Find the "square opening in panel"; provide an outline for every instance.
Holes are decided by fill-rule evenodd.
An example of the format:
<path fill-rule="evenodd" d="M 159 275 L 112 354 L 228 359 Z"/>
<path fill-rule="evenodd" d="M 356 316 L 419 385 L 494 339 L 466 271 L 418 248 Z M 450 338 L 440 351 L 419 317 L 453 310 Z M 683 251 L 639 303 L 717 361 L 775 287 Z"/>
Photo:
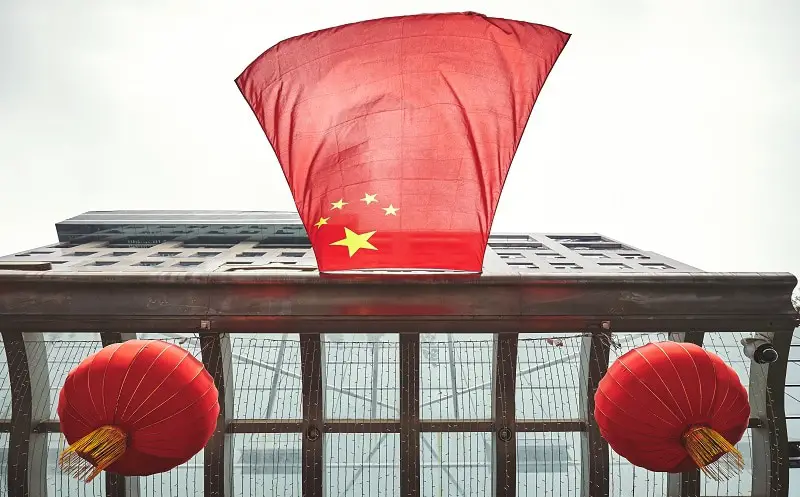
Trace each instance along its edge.
<path fill-rule="evenodd" d="M 558 253 L 550 251 L 546 252 L 536 252 L 536 256 L 542 257 L 549 260 L 557 260 L 566 259 L 566 257 Z"/>
<path fill-rule="evenodd" d="M 162 264 L 165 261 L 141 261 L 134 265 L 136 266 L 147 267 L 156 267 Z"/>
<path fill-rule="evenodd" d="M 572 262 L 550 262 L 551 267 L 555 269 L 564 270 L 578 270 L 583 268 L 577 264 Z"/>
<path fill-rule="evenodd" d="M 221 254 L 221 252 L 197 252 L 193 254 L 192 253 L 191 257 L 200 258 L 209 258 L 214 257 Z"/>
<path fill-rule="evenodd" d="M 176 257 L 180 255 L 182 253 L 179 251 L 165 251 L 163 252 L 158 252 L 154 254 L 151 254 L 150 257 Z"/>
<path fill-rule="evenodd" d="M 589 252 L 589 253 L 582 252 L 578 254 L 585 258 L 594 259 L 606 259 L 609 257 L 608 256 L 602 253 L 593 253 Z"/>
<path fill-rule="evenodd" d="M 90 266 L 110 266 L 115 264 L 119 261 L 95 261 L 87 265 Z"/>
<path fill-rule="evenodd" d="M 521 259 L 525 257 L 522 253 L 518 252 L 498 252 L 497 254 L 503 259 Z"/>
<path fill-rule="evenodd" d="M 302 251 L 285 251 L 287 252 L 282 252 L 277 256 L 280 257 L 300 258 L 304 256 L 306 252 Z"/>
<path fill-rule="evenodd" d="M 602 267 L 608 268 L 611 269 L 631 269 L 631 267 L 623 263 L 609 262 L 598 262 L 597 264 Z"/>
<path fill-rule="evenodd" d="M 108 255 L 112 257 L 125 257 L 130 256 L 135 254 L 135 252 L 131 251 L 115 251 L 108 254 Z"/>
<path fill-rule="evenodd" d="M 76 251 L 69 254 L 65 255 L 69 257 L 71 256 L 78 257 L 84 257 L 93 255 L 97 253 L 98 252 L 90 251 Z"/>
<path fill-rule="evenodd" d="M 663 270 L 668 270 L 675 269 L 675 268 L 667 264 L 663 263 L 640 263 L 640 266 L 650 269 Z"/>
<path fill-rule="evenodd" d="M 263 257 L 266 253 L 267 252 L 255 252 L 251 251 L 249 252 L 243 252 L 239 254 L 236 255 L 236 257 L 255 258 L 259 257 Z"/>
<path fill-rule="evenodd" d="M 639 253 L 619 253 L 618 255 L 623 258 L 631 260 L 646 260 L 650 259 L 650 257 Z"/>
<path fill-rule="evenodd" d="M 202 264 L 202 262 L 198 261 L 181 261 L 174 265 L 177 267 L 193 267 L 198 266 Z"/>
<path fill-rule="evenodd" d="M 538 266 L 530 262 L 510 262 L 506 264 L 515 269 L 538 269 Z"/>

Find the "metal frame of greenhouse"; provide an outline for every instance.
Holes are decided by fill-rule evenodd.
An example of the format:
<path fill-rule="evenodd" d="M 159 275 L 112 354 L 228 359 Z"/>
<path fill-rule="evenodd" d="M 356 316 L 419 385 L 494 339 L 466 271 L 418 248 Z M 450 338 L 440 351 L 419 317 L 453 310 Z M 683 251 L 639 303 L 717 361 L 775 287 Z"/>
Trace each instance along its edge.
<path fill-rule="evenodd" d="M 12 419 L 0 420 L 0 431 L 10 432 L 9 471 L 9 496 L 34 497 L 44 494 L 47 444 L 39 439 L 60 429 L 58 420 L 34 418 L 35 406 L 48 401 L 46 365 L 29 343 L 42 339 L 40 333 L 99 332 L 104 345 L 136 337 L 136 333 L 198 333 L 204 363 L 216 382 L 222 407 L 216 432 L 204 450 L 204 490 L 206 496 L 231 497 L 232 435 L 238 433 L 302 433 L 302 496 L 322 497 L 323 438 L 325 433 L 398 433 L 400 438 L 400 496 L 421 496 L 420 438 L 423 432 L 494 432 L 494 496 L 516 496 L 516 433 L 569 431 L 581 433 L 582 497 L 606 497 L 609 493 L 609 449 L 593 419 L 593 395 L 608 366 L 613 333 L 640 332 L 668 333 L 671 339 L 703 344 L 704 332 L 758 332 L 771 341 L 781 357 L 777 363 L 750 365 L 751 427 L 753 446 L 770 450 L 753 449 L 752 496 L 788 497 L 789 460 L 784 401 L 784 386 L 791 338 L 798 319 L 789 299 L 797 279 L 790 274 L 677 273 L 483 275 L 478 277 L 392 275 L 377 281 L 374 275 L 324 278 L 314 274 L 115 272 L 100 273 L 0 271 L 0 327 L 8 362 L 12 399 Z M 400 415 L 398 420 L 325 420 L 321 352 L 324 333 L 371 333 L 377 330 L 399 334 Z M 424 333 L 485 333 L 495 337 L 491 420 L 420 420 L 420 335 Z M 232 358 L 230 336 L 237 333 L 300 334 L 303 418 L 295 420 L 233 419 Z M 582 418 L 565 420 L 516 420 L 514 414 L 517 350 L 519 333 L 570 333 L 583 332 L 580 370 Z M 668 494 L 672 497 L 700 496 L 700 471 L 668 475 Z M 107 497 L 137 497 L 136 481 L 109 474 L 105 480 Z"/>

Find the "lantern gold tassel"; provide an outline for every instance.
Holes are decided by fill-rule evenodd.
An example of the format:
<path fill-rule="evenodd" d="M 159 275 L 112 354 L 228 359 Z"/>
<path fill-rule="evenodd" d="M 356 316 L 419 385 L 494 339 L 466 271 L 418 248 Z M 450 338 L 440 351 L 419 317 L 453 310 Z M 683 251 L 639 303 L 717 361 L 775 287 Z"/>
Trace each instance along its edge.
<path fill-rule="evenodd" d="M 109 425 L 98 428 L 74 443 L 64 450 L 59 457 L 59 465 L 61 470 L 73 477 L 88 483 L 104 470 L 123 456 L 127 447 L 127 434 L 119 428 Z"/>
<path fill-rule="evenodd" d="M 692 459 L 705 474 L 716 481 L 726 480 L 739 473 L 744 469 L 744 460 L 742 454 L 718 432 L 708 427 L 692 427 L 683 434 L 683 444 Z"/>

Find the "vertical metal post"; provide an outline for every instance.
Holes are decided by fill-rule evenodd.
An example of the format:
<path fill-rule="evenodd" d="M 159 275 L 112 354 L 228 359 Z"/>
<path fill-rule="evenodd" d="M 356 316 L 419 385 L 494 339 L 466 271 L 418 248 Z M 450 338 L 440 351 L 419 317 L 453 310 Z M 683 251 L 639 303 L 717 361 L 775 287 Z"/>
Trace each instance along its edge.
<path fill-rule="evenodd" d="M 400 457 L 400 495 L 404 497 L 420 497 L 421 472 L 420 459 L 420 385 L 419 376 L 420 346 L 418 334 L 400 334 L 399 342 L 400 346 Z"/>
<path fill-rule="evenodd" d="M 701 473 L 699 469 L 694 470 L 682 473 L 670 473 L 667 477 L 667 489 L 668 497 L 701 497 Z M 688 332 L 676 332 L 668 334 L 671 341 L 690 343 L 700 346 L 703 346 L 704 332 L 690 331 Z"/>
<path fill-rule="evenodd" d="M 208 332 L 201 332 L 199 336 L 203 364 L 212 377 L 219 394 L 220 411 L 215 431 L 204 450 L 204 493 L 206 497 L 228 497 L 232 495 L 231 489 L 232 471 L 232 435 L 227 433 L 227 425 L 233 415 L 233 405 L 234 385 L 232 375 L 232 356 L 230 340 L 227 334 Z"/>
<path fill-rule="evenodd" d="M 760 419 L 759 426 L 752 429 L 752 497 L 788 497 L 789 468 L 788 451 L 788 438 L 785 414 L 784 396 L 787 366 L 793 330 L 784 331 L 760 334 L 766 339 L 771 341 L 779 356 L 779 360 L 771 364 L 761 364 L 751 361 L 749 385 L 751 412 L 751 416 Z"/>
<path fill-rule="evenodd" d="M 12 399 L 12 414 L 7 463 L 7 473 L 9 497 L 37 497 L 46 495 L 46 478 L 48 447 L 46 433 L 38 434 L 33 432 L 36 426 L 49 417 L 50 406 L 49 397 L 49 376 L 45 343 L 40 333 L 25 333 L 1 330 L 3 338 L 8 366 Z"/>
<path fill-rule="evenodd" d="M 127 477 L 106 471 L 105 474 L 105 497 L 139 497 L 139 481 L 138 477 Z M 101 332 L 100 336 L 103 347 L 117 343 L 121 343 L 129 340 L 133 340 L 137 338 L 136 333 L 105 332 Z"/>
<path fill-rule="evenodd" d="M 611 331 L 594 331 L 591 336 L 584 337 L 582 343 L 580 370 L 580 388 L 581 410 L 582 417 L 586 420 L 586 431 L 581 433 L 582 481 L 582 495 L 588 497 L 609 497 L 609 448 L 607 443 L 602 437 L 594 416 L 594 397 L 601 379 L 605 374 L 608 368 L 611 338 Z"/>
<path fill-rule="evenodd" d="M 495 497 L 516 497 L 516 431 L 515 422 L 516 416 L 515 405 L 516 368 L 518 348 L 518 335 L 514 333 L 500 333 L 495 336 L 495 355 L 493 363 L 493 417 L 495 425 L 494 458 L 494 479 Z"/>
<path fill-rule="evenodd" d="M 302 412 L 303 416 L 302 429 L 302 497 L 322 497 L 324 490 L 324 446 L 323 433 L 324 411 L 324 389 L 322 365 L 322 344 L 320 334 L 300 334 L 302 393 Z"/>

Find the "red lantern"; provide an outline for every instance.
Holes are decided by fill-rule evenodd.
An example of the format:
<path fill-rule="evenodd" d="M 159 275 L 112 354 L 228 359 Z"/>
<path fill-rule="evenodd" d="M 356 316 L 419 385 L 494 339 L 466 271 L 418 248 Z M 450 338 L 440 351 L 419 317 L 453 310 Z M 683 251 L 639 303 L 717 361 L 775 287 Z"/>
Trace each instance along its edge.
<path fill-rule="evenodd" d="M 743 457 L 733 446 L 741 439 L 748 425 L 750 410 L 747 393 L 734 370 L 718 356 L 694 344 L 671 342 L 660 342 L 633 349 L 618 359 L 610 368 L 600 383 L 595 398 L 595 416 L 602 435 L 616 452 L 635 465 L 652 471 L 678 473 L 699 467 L 709 476 L 717 480 L 728 478 L 744 467 Z"/>
<path fill-rule="evenodd" d="M 215 429 L 219 412 L 218 393 L 212 378 L 199 361 L 183 348 L 161 341 L 132 340 L 124 343 L 111 345 L 84 360 L 68 374 L 59 398 L 58 411 L 62 432 L 71 446 L 60 455 L 59 464 L 68 473 L 87 482 L 104 470 L 128 476 L 143 476 L 167 471 L 185 462 L 204 448 Z"/>

